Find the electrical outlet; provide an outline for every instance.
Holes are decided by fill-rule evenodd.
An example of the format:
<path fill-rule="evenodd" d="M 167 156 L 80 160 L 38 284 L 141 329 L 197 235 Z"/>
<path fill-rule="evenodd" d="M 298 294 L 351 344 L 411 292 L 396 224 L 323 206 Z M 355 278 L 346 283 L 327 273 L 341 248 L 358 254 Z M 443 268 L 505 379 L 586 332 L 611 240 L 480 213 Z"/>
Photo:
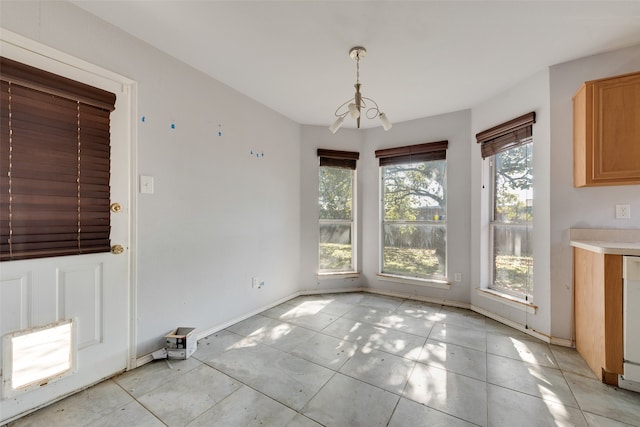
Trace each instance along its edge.
<path fill-rule="evenodd" d="M 630 205 L 626 204 L 628 205 L 616 205 L 616 219 L 629 219 L 631 218 L 630 209 Z"/>
<path fill-rule="evenodd" d="M 454 281 L 457 282 L 461 282 L 462 280 L 462 274 L 460 273 L 455 273 L 454 276 Z"/>

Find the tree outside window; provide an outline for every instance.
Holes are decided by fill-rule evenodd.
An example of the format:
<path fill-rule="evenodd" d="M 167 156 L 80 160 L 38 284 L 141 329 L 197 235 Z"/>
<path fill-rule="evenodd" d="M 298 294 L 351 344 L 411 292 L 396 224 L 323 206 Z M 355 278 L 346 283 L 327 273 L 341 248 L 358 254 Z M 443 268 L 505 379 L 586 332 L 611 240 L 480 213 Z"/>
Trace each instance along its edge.
<path fill-rule="evenodd" d="M 320 166 L 319 172 L 319 273 L 351 272 L 355 271 L 353 239 L 353 197 L 354 169 L 330 166 Z"/>
<path fill-rule="evenodd" d="M 394 164 L 382 167 L 383 220 L 382 225 L 382 273 L 421 279 L 442 279 L 446 277 L 446 221 L 447 217 L 446 204 L 446 160 L 431 160 L 418 162 Z"/>
<path fill-rule="evenodd" d="M 533 287 L 533 249 L 532 245 L 533 217 L 533 188 L 532 143 L 530 138 L 527 142 L 496 154 L 492 158 L 492 192 L 493 196 L 491 230 L 492 252 L 492 281 L 491 288 L 525 298 L 532 294 Z"/>

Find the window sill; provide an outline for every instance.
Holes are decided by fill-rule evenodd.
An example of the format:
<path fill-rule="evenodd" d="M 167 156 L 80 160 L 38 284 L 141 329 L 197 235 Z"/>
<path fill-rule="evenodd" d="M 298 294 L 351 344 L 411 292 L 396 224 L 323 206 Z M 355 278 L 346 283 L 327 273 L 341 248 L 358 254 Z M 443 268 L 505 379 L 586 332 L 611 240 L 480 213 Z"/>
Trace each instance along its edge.
<path fill-rule="evenodd" d="M 536 314 L 538 307 L 532 303 L 521 298 L 516 297 L 490 289 L 486 288 L 476 288 L 478 295 L 485 297 L 492 300 L 497 301 L 506 305 L 516 308 L 520 310 L 525 311 L 530 314 Z"/>
<path fill-rule="evenodd" d="M 318 280 L 332 280 L 345 279 L 360 278 L 360 272 L 337 272 L 335 273 L 318 273 L 317 276 Z"/>
<path fill-rule="evenodd" d="M 443 289 L 450 289 L 451 284 L 447 280 L 425 279 L 412 278 L 406 277 L 386 274 L 378 273 L 377 276 L 380 280 L 385 281 L 428 287 L 438 288 Z"/>

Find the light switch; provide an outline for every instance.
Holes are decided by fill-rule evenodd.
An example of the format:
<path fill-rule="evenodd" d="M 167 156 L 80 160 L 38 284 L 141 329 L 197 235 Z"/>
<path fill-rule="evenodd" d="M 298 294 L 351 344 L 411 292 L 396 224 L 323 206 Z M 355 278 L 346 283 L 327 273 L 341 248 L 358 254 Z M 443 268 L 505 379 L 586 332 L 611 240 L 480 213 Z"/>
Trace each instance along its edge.
<path fill-rule="evenodd" d="M 154 180 L 152 176 L 145 176 L 141 175 L 140 178 L 140 193 L 145 194 L 153 194 L 154 192 Z"/>

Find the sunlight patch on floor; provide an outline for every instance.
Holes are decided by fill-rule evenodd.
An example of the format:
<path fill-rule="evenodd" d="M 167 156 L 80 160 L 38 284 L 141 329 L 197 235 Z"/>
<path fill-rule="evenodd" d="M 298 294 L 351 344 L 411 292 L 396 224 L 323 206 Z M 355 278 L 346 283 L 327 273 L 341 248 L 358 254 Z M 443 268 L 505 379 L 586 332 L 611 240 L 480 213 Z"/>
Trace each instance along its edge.
<path fill-rule="evenodd" d="M 313 315 L 319 312 L 332 302 L 334 300 L 329 299 L 325 300 L 321 300 L 307 301 L 299 304 L 295 307 L 288 311 L 283 314 L 282 318 L 294 318 L 296 317 Z"/>
<path fill-rule="evenodd" d="M 531 363 L 537 364 L 537 359 L 527 345 L 525 341 L 521 341 L 511 337 L 511 341 L 518 354 L 521 360 L 526 362 Z"/>

